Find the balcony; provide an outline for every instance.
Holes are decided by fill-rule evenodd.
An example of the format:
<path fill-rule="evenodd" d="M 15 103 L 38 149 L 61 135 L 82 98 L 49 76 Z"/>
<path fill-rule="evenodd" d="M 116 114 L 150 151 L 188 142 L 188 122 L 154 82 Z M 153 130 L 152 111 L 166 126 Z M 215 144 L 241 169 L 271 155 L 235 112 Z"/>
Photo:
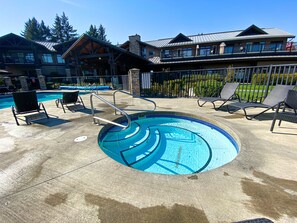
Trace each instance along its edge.
<path fill-rule="evenodd" d="M 175 50 L 164 50 L 161 54 L 161 61 L 167 61 L 174 60 L 172 61 L 184 60 L 188 60 L 218 58 L 242 57 L 251 56 L 257 56 L 280 55 L 284 55 L 297 54 L 297 42 L 288 42 L 287 44 L 263 45 L 259 44 L 255 45 L 241 46 L 237 46 L 235 47 L 227 45 L 221 53 L 219 47 L 213 49 L 205 47 L 202 47 L 195 52 L 190 52 L 183 49 Z"/>

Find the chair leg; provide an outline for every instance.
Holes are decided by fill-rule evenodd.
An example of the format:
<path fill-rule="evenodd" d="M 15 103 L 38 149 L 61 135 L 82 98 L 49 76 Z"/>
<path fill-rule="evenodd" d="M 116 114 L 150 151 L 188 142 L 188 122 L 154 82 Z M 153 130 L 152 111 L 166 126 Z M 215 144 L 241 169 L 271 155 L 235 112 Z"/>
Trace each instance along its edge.
<path fill-rule="evenodd" d="M 63 103 L 61 103 L 64 113 L 66 113 Z"/>
<path fill-rule="evenodd" d="M 19 126 L 19 122 L 18 122 L 17 118 L 14 107 L 12 107 L 12 112 L 15 119 L 17 125 Z"/>
<path fill-rule="evenodd" d="M 59 107 L 60 99 L 56 99 L 55 101 L 56 107 Z"/>
<path fill-rule="evenodd" d="M 86 108 L 82 99 L 80 96 L 78 96 L 80 100 L 80 103 L 83 105 L 84 109 Z"/>
<path fill-rule="evenodd" d="M 200 105 L 199 100 L 198 98 L 197 103 L 199 107 L 202 107 L 206 102 L 206 101 Z"/>
<path fill-rule="evenodd" d="M 49 118 L 49 117 L 45 108 L 43 104 L 44 103 L 40 103 L 41 107 L 42 105 L 42 110 L 44 110 L 46 117 Z"/>

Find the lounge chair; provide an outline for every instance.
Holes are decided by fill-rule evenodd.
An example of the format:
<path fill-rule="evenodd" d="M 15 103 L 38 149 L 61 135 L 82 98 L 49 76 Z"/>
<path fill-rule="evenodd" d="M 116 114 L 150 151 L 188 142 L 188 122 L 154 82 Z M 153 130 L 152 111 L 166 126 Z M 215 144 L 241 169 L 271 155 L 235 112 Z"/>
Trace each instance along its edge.
<path fill-rule="evenodd" d="M 15 119 L 17 125 L 19 125 L 18 119 L 22 119 L 18 117 L 20 115 L 26 119 L 24 120 L 27 125 L 31 124 L 31 121 L 44 118 L 49 118 L 44 106 L 43 103 L 38 103 L 36 92 L 37 91 L 27 91 L 23 92 L 14 92 L 12 93 L 15 105 L 16 106 L 12 106 L 12 112 Z"/>
<path fill-rule="evenodd" d="M 71 92 L 63 92 L 63 96 L 62 99 L 57 99 L 55 102 L 58 108 L 60 103 L 63 109 L 64 113 L 66 113 L 65 111 L 64 104 L 69 110 L 68 104 L 72 104 L 76 105 L 77 104 L 81 104 L 85 110 L 85 106 L 82 99 L 78 94 L 79 94 L 79 91 L 75 91 Z"/>
<path fill-rule="evenodd" d="M 263 103 L 246 102 L 246 103 L 237 102 L 228 104 L 227 107 L 227 111 L 231 114 L 240 109 L 242 109 L 246 118 L 246 119 L 250 120 L 258 116 L 271 109 L 274 109 L 280 102 L 284 101 L 287 95 L 288 91 L 293 89 L 295 87 L 291 85 L 276 85 L 266 98 L 264 99 Z M 266 108 L 265 110 L 255 115 L 248 115 L 246 111 L 247 108 Z M 234 107 L 236 111 L 230 111 L 230 107 Z"/>
<path fill-rule="evenodd" d="M 240 100 L 239 96 L 235 93 L 236 90 L 239 85 L 239 83 L 226 83 L 220 93 L 220 96 L 218 97 L 203 97 L 198 99 L 197 102 L 199 107 L 201 107 L 207 102 L 211 102 L 216 110 L 222 107 L 226 102 L 237 98 L 240 102 Z M 217 109 L 214 102 L 221 101 L 223 102 Z M 201 100 L 205 102 L 201 104 L 199 103 Z"/>
<path fill-rule="evenodd" d="M 274 117 L 270 130 L 271 132 L 273 131 L 276 120 L 279 119 L 278 127 L 279 125 L 280 127 L 281 121 L 294 122 L 296 122 L 297 124 L 297 91 L 291 90 L 289 90 L 286 98 L 285 101 L 279 103 L 275 112 Z M 290 113 L 290 111 L 286 111 L 286 108 L 288 108 L 292 110 Z M 283 107 L 282 111 L 279 110 Z"/>

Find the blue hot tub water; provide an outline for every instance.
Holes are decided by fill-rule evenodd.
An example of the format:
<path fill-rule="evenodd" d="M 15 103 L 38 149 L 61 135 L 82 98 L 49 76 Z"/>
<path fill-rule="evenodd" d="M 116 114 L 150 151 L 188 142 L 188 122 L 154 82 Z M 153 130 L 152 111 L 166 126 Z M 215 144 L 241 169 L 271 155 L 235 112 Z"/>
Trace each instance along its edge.
<path fill-rule="evenodd" d="M 225 131 L 214 125 L 197 119 L 179 116 L 157 116 L 155 115 L 150 117 L 138 118 L 132 121 L 130 127 L 123 131 L 119 131 L 119 127 L 113 127 L 106 132 L 99 134 L 99 146 L 106 154 L 118 162 L 136 169 L 148 172 L 164 174 L 189 174 L 207 171 L 221 166 L 233 160 L 237 155 L 239 151 L 237 144 L 233 138 Z"/>

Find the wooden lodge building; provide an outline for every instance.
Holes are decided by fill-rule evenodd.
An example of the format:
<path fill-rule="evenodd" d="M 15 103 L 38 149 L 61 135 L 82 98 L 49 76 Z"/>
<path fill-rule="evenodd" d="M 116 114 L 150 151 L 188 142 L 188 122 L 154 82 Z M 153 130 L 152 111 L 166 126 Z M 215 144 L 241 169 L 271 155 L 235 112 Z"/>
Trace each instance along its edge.
<path fill-rule="evenodd" d="M 175 37 L 143 42 L 139 35 L 129 36 L 129 41 L 117 46 L 83 34 L 80 38 L 60 44 L 49 42 L 32 41 L 11 33 L 0 37 L 0 69 L 10 72 L 5 76 L 26 76 L 30 78 L 41 75 L 45 76 L 48 81 L 53 77 L 64 77 L 118 75 L 122 75 L 127 74 L 128 70 L 132 68 L 138 68 L 142 71 L 183 70 L 194 69 L 227 67 L 231 65 L 235 67 L 238 66 L 255 66 L 271 64 L 291 64 L 297 62 L 297 51 L 292 40 L 295 36 L 287 32 L 277 28 L 260 28 L 253 25 L 244 30 L 203 34 L 187 36 L 181 33 Z"/>

